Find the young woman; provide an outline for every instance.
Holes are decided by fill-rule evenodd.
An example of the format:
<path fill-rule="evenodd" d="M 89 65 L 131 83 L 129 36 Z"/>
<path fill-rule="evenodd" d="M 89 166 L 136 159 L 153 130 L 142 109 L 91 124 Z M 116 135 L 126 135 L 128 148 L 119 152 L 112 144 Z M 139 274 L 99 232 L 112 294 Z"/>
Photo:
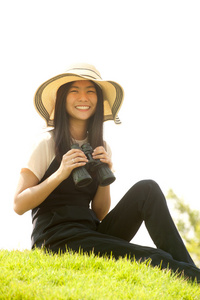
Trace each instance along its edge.
<path fill-rule="evenodd" d="M 91 157 L 112 169 L 111 152 L 109 147 L 103 139 L 103 120 L 114 120 L 116 124 L 120 122 L 117 115 L 123 100 L 123 88 L 114 81 L 103 81 L 99 73 L 93 65 L 79 64 L 70 67 L 67 72 L 54 77 L 43 83 L 38 89 L 34 98 L 36 110 L 46 120 L 47 126 L 53 126 L 53 129 L 43 134 L 35 146 L 27 163 L 21 171 L 19 181 L 14 200 L 14 210 L 20 215 L 32 209 L 33 230 L 32 235 L 32 248 L 37 247 L 48 249 L 54 252 L 63 252 L 67 249 L 77 251 L 92 252 L 99 255 L 111 255 L 116 258 L 125 256 L 142 261 L 150 259 L 153 266 L 159 266 L 164 269 L 168 267 L 174 271 L 181 273 L 190 278 L 200 280 L 200 271 L 193 262 L 176 228 L 168 210 L 165 198 L 157 183 L 151 180 L 140 181 L 131 188 L 113 210 L 109 212 L 111 199 L 109 185 L 102 186 L 97 175 L 97 169 L 92 170 L 91 183 L 85 186 L 78 186 L 74 180 L 74 174 L 82 168 L 90 173 Z M 130 243 L 143 221 L 144 221 L 148 231 L 157 248 L 144 247 Z M 80 147 L 88 141 L 93 149 L 90 153 L 90 158 Z M 76 143 L 79 147 L 71 147 Z"/>

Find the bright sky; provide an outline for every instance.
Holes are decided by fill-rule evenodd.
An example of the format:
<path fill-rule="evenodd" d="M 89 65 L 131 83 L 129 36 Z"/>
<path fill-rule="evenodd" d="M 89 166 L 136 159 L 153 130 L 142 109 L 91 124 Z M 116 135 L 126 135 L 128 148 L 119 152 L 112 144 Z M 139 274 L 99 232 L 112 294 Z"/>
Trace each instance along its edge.
<path fill-rule="evenodd" d="M 26 153 L 35 137 L 43 126 L 43 122 L 33 107 L 33 94 L 41 83 L 53 76 L 63 72 L 68 65 L 75 62 L 87 62 L 95 65 L 104 79 L 118 81 L 125 89 L 125 100 L 119 115 L 123 125 L 117 126 L 109 122 L 105 124 L 105 136 L 112 149 L 117 181 L 110 186 L 114 206 L 131 186 L 139 180 L 149 178 L 156 180 L 165 194 L 170 188 L 193 207 L 200 210 L 199 180 L 200 168 L 200 144 L 199 140 L 200 122 L 199 112 L 200 86 L 200 1 L 187 0 L 149 1 L 140 0 L 136 1 L 101 0 L 100 2 L 91 0 L 63 1 L 40 0 L 30 1 L 21 0 L 15 1 L 2 1 L 0 6 L 1 50 L 0 60 L 1 92 L 1 182 L 0 219 L 1 231 L 0 248 L 30 248 L 31 220 L 29 212 L 22 216 L 16 215 L 12 209 L 13 196 L 18 179 L 18 175 Z M 135 241 L 142 244 L 152 244 L 143 233 Z"/>

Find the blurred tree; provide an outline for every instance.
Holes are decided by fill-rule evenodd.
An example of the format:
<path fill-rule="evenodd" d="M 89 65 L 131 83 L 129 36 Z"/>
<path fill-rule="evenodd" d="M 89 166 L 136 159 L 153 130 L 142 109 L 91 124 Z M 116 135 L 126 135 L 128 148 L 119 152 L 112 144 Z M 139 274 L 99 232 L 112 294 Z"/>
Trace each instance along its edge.
<path fill-rule="evenodd" d="M 174 220 L 181 235 L 185 242 L 187 248 L 195 262 L 198 267 L 200 267 L 200 212 L 196 210 L 192 210 L 189 205 L 188 205 L 174 193 L 172 189 L 170 189 L 167 194 L 166 198 L 172 201 L 173 201 L 173 208 L 174 208 L 176 213 L 178 213 L 174 216 Z"/>

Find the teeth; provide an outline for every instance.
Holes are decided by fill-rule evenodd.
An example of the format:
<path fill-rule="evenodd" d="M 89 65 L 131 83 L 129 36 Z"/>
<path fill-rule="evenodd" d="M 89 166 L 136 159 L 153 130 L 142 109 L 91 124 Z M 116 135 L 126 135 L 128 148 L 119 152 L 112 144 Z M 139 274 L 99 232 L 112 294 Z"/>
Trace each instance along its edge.
<path fill-rule="evenodd" d="M 76 106 L 77 109 L 84 110 L 89 109 L 89 106 Z"/>

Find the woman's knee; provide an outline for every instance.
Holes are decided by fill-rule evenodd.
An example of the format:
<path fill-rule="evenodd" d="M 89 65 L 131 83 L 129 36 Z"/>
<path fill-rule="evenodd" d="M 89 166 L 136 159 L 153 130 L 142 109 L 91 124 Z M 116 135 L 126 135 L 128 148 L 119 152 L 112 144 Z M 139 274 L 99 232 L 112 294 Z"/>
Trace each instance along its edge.
<path fill-rule="evenodd" d="M 146 186 L 147 185 L 155 186 L 159 186 L 156 181 L 155 181 L 151 179 L 143 179 L 145 180 L 141 180 L 136 183 L 137 184 Z"/>
<path fill-rule="evenodd" d="M 142 180 L 136 183 L 133 187 L 137 195 L 140 200 L 139 207 L 144 207 L 144 205 L 145 203 L 151 206 L 153 205 L 153 207 L 157 203 L 161 204 L 162 203 L 166 203 L 166 200 L 164 195 L 160 187 L 156 181 L 149 179 L 145 180 Z"/>
<path fill-rule="evenodd" d="M 142 180 L 134 184 L 118 204 L 118 206 L 122 207 L 124 211 L 124 207 L 126 207 L 131 211 L 135 210 L 139 212 L 144 211 L 142 210 L 146 207 L 153 207 L 159 203 L 159 205 L 162 201 L 164 204 L 165 198 L 158 184 L 153 180 L 148 179 L 146 180 Z"/>
<path fill-rule="evenodd" d="M 136 183 L 133 187 L 137 188 L 144 191 L 158 191 L 162 192 L 160 188 L 160 187 L 157 182 L 151 179 L 144 179 L 146 180 L 142 180 Z"/>

